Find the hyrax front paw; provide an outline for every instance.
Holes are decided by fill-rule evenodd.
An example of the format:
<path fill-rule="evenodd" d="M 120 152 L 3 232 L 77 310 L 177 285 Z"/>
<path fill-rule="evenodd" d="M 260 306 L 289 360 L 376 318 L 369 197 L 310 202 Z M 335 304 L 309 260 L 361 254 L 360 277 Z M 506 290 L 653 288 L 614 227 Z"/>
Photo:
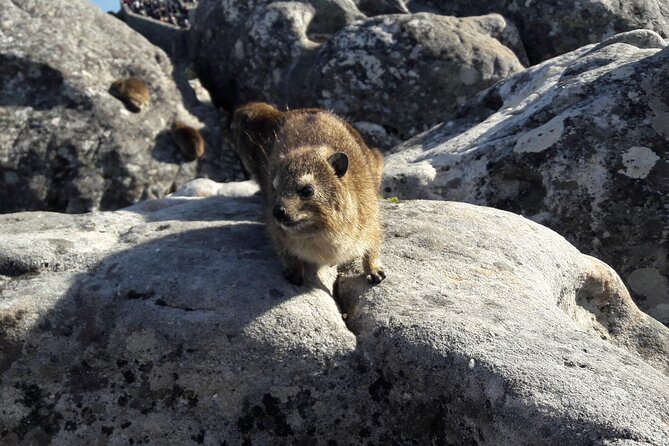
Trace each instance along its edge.
<path fill-rule="evenodd" d="M 373 251 L 366 253 L 363 259 L 363 267 L 368 283 L 375 285 L 381 283 L 386 277 L 385 271 L 378 261 L 378 250 L 373 250 Z"/>
<path fill-rule="evenodd" d="M 286 279 L 293 284 L 300 286 L 304 284 L 303 268 L 297 268 L 292 267 L 284 269 L 283 274 Z"/>
<path fill-rule="evenodd" d="M 368 283 L 374 285 L 381 283 L 386 277 L 386 275 L 383 269 L 379 267 L 379 268 L 374 269 L 366 276 L 367 280 Z"/>

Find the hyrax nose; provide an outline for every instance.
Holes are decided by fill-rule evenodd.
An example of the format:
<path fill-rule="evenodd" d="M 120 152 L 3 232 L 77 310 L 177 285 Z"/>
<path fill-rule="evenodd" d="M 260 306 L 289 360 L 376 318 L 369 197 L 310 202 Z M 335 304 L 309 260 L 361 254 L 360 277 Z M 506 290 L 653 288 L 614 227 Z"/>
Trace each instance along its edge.
<path fill-rule="evenodd" d="M 278 220 L 285 220 L 286 218 L 286 211 L 285 207 L 277 205 L 275 205 L 272 212 L 274 217 Z"/>

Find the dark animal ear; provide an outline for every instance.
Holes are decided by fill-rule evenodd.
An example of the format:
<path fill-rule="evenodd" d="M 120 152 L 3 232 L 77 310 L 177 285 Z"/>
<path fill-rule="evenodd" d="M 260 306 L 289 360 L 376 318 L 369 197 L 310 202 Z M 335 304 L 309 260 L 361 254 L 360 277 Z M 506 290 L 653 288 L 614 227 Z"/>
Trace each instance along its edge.
<path fill-rule="evenodd" d="M 345 153 L 341 152 L 336 152 L 327 159 L 334 170 L 336 176 L 341 178 L 345 175 L 348 169 L 349 161 L 348 157 Z"/>

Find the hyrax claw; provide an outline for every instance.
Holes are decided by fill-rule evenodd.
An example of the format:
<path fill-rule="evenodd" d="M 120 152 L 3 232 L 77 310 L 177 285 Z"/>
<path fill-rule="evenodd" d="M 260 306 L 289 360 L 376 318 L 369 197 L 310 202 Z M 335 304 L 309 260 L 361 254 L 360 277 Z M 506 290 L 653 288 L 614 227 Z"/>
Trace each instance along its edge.
<path fill-rule="evenodd" d="M 385 272 L 381 269 L 378 270 L 367 275 L 367 282 L 370 284 L 375 285 L 381 283 L 386 277 L 386 276 Z"/>

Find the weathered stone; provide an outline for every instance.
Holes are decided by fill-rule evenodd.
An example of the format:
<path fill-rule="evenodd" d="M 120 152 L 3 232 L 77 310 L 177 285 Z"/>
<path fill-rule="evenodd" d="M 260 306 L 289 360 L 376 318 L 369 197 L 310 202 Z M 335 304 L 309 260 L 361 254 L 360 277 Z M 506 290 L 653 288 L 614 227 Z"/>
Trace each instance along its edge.
<path fill-rule="evenodd" d="M 73 212 L 122 207 L 141 199 L 163 196 L 174 188 L 204 171 L 217 180 L 231 179 L 218 162 L 210 162 L 220 150 L 218 118 L 212 108 L 203 109 L 179 72 L 174 69 L 165 55 L 125 25 L 84 0 L 57 0 L 46 2 L 34 0 L 17 0 L 4 3 L 0 11 L 0 213 L 34 208 Z M 167 132 L 176 115 L 202 129 L 208 143 L 210 155 L 195 163 L 186 163 Z M 109 93 L 111 82 L 131 76 L 141 78 L 149 85 L 151 103 L 138 114 L 129 112 L 120 101 Z"/>
<path fill-rule="evenodd" d="M 587 253 L 597 256 L 613 266 L 623 277 L 640 307 L 662 322 L 669 323 L 669 236 L 666 229 L 669 218 L 669 126 L 669 91 L 666 85 L 669 51 L 657 49 L 664 44 L 658 36 L 643 30 L 614 37 L 605 44 L 585 47 L 528 69 L 485 91 L 455 115 L 454 119 L 402 145 L 387 159 L 384 187 L 386 195 L 407 198 L 436 198 L 482 204 L 517 212 L 552 228 Z"/>
<path fill-rule="evenodd" d="M 309 286 L 295 287 L 286 282 L 264 236 L 259 198 L 173 198 L 145 202 L 121 211 L 76 215 L 29 213 L 0 216 L 0 348 L 0 436 L 3 444 L 89 444 L 103 440 L 113 444 L 335 444 L 645 445 L 669 443 L 669 330 L 637 310 L 614 271 L 598 261 L 582 254 L 553 232 L 511 213 L 456 203 L 412 202 L 385 205 L 386 237 L 383 256 L 389 275 L 381 285 L 370 289 L 361 277 L 348 274 L 338 281 L 338 303 L 331 297 L 332 270 L 309 276 Z M 339 311 L 347 312 L 346 325 Z"/>
<path fill-rule="evenodd" d="M 555 2 L 517 0 L 460 0 L 452 1 L 430 0 L 411 0 L 405 2 L 411 12 L 429 10 L 450 15 L 463 16 L 499 13 L 516 24 L 521 32 L 522 39 L 531 63 L 537 63 L 588 44 L 599 42 L 614 34 L 643 28 L 655 31 L 665 37 L 669 36 L 669 6 L 662 0 L 627 0 L 623 2 L 615 2 L 607 0 L 584 1 L 576 0 L 567 0 Z"/>
<path fill-rule="evenodd" d="M 318 105 L 349 117 L 354 121 L 370 121 L 383 127 L 390 134 L 402 141 L 441 122 L 467 100 L 486 87 L 522 69 L 522 65 L 512 51 L 483 31 L 494 20 L 503 21 L 502 16 L 458 18 L 422 13 L 421 14 L 384 16 L 367 20 L 343 29 L 318 50 L 317 59 L 308 74 L 306 91 L 316 98 Z"/>

